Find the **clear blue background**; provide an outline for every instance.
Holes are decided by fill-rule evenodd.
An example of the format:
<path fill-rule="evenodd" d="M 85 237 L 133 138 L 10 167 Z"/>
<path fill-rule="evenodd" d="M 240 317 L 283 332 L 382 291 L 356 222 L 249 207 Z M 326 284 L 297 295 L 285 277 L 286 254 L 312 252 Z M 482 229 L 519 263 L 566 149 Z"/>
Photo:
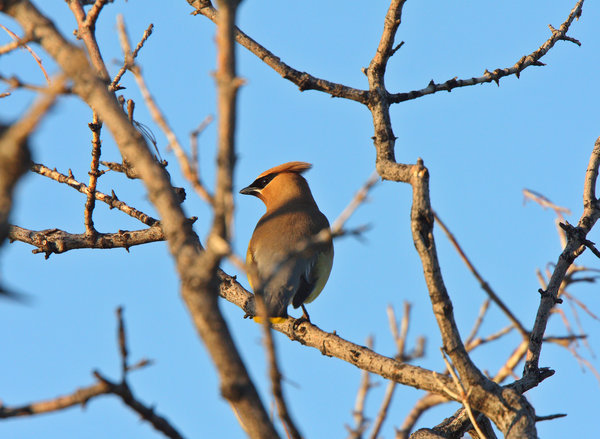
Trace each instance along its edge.
<path fill-rule="evenodd" d="M 527 327 L 532 326 L 539 300 L 536 268 L 545 269 L 561 253 L 552 212 L 523 201 L 522 188 L 533 188 L 574 213 L 566 218 L 575 224 L 581 214 L 583 178 L 591 149 L 600 132 L 598 113 L 599 5 L 590 1 L 569 34 L 584 43 L 582 47 L 560 41 L 543 60 L 547 67 L 532 67 L 499 83 L 458 89 L 393 106 L 397 161 L 412 163 L 421 156 L 431 172 L 431 202 L 482 274 Z M 119 250 L 77 250 L 45 259 L 23 243 L 12 243 L 1 250 L 2 284 L 32 296 L 29 306 L 1 301 L 0 397 L 7 406 L 53 398 L 94 382 L 91 371 L 96 368 L 115 380 L 119 378 L 114 309 L 124 305 L 132 362 L 147 356 L 156 364 L 129 376 L 137 396 L 169 419 L 185 437 L 245 437 L 225 401 L 220 398 L 214 368 L 180 300 L 174 267 L 164 242 Z M 363 106 L 313 91 L 301 92 L 240 46 L 238 72 L 247 81 L 239 95 L 236 189 L 246 186 L 263 170 L 289 160 L 303 160 L 315 164 L 307 177 L 322 211 L 333 221 L 374 169 L 371 116 Z M 413 303 L 409 349 L 418 335 L 427 335 L 427 355 L 416 364 L 441 371 L 440 340 L 409 229 L 410 187 L 385 181 L 377 186 L 347 226 L 372 225 L 362 242 L 349 237 L 336 241 L 334 270 L 323 294 L 308 308 L 314 323 L 359 344 L 374 334 L 376 351 L 389 356 L 396 353 L 384 309 L 391 303 L 399 315 L 404 301 Z M 483 71 L 512 66 L 520 57 L 535 50 L 550 36 L 547 24 L 561 25 L 575 1 L 510 1 L 498 2 L 406 2 L 397 40 L 406 42 L 388 64 L 386 83 L 391 92 L 405 92 L 456 77 L 482 76 Z M 190 132 L 208 115 L 216 114 L 213 72 L 215 67 L 214 24 L 202 16 L 193 17 L 186 1 L 128 1 L 106 5 L 99 20 L 97 34 L 104 58 L 113 76 L 123 60 L 116 32 L 116 13 L 123 13 L 134 45 L 150 22 L 156 29 L 138 58 L 149 86 L 180 140 L 187 146 Z M 379 41 L 388 1 L 244 1 L 239 14 L 239 27 L 290 65 L 319 77 L 359 88 L 368 87 L 360 68 L 367 66 Z M 276 335 L 290 410 L 306 438 L 345 437 L 361 372 L 350 365 Z M 540 438 L 594 437 L 600 397 L 598 380 L 564 348 L 545 344 L 540 365 L 554 368 L 558 373 L 527 394 L 539 415 L 567 413 L 569 417 L 537 425 Z M 112 396 L 93 399 L 84 410 L 78 407 L 50 415 L 0 421 L 1 438 L 72 437 L 162 437 Z M 75 97 L 64 97 L 31 139 L 35 161 L 65 173 L 70 167 L 78 179 L 88 183 L 91 111 Z M 68 187 L 31 173 L 18 186 L 13 223 L 31 229 L 59 228 L 74 233 L 82 233 L 85 197 Z M 436 234 L 440 261 L 462 335 L 468 335 L 485 295 L 438 228 Z M 242 318 L 243 311 L 225 301 L 221 304 L 238 346 L 267 406 L 272 407 L 259 326 Z M 154 216 L 140 183 L 109 172 L 100 179 L 98 188 Z M 125 97 L 136 100 L 136 119 L 153 129 L 175 183 L 187 187 L 161 131 L 153 124 L 130 73 L 123 80 Z M 237 195 L 234 247 L 242 256 L 254 226 L 264 209 L 258 200 Z M 0 57 L 0 73 L 43 85 L 43 75 L 27 51 Z M 472 356 L 481 369 L 494 375 L 515 347 L 519 337 L 512 333 L 503 342 L 479 348 Z M 396 392 L 382 436 L 389 439 L 422 392 L 401 386 Z M 141 224 L 99 202 L 94 213 L 95 226 L 102 232 L 142 228 Z M 214 180 L 215 123 L 200 137 L 200 166 L 203 179 L 210 188 Z M 65 2 L 35 1 L 69 39 L 76 24 Z M 0 101 L 0 118 L 5 121 L 17 119 L 34 99 L 32 92 L 18 91 Z M 194 228 L 204 239 L 212 214 L 189 188 L 185 213 L 200 217 Z M 599 286 L 579 283 L 570 290 L 594 312 L 600 313 Z M 419 425 L 431 427 L 456 410 L 457 404 L 447 404 L 429 412 Z M 599 322 L 578 311 L 591 348 L 598 347 Z M 494 305 L 481 331 L 485 336 L 509 324 Z M 365 414 L 374 420 L 385 386 L 370 391 Z M 103 130 L 103 160 L 119 161 L 119 154 L 108 132 Z M 547 334 L 564 335 L 567 331 L 559 316 L 553 316 Z M 50 57 L 34 45 L 49 73 L 58 71 Z M 577 263 L 598 267 L 598 261 L 587 251 Z M 598 368 L 598 360 L 581 345 L 579 353 Z M 18 34 L 19 25 L 2 15 L 0 22 Z M 569 305 L 560 306 L 578 331 Z M 595 229 L 588 238 L 600 242 L 600 233 Z M 0 45 L 10 41 L 1 31 Z M 238 273 L 225 263 L 227 273 Z"/>

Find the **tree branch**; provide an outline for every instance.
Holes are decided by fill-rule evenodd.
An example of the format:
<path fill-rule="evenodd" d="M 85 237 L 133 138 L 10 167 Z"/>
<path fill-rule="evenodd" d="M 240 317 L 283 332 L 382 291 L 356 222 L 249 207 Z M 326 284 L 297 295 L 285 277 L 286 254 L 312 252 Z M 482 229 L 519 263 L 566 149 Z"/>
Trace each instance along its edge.
<path fill-rule="evenodd" d="M 160 226 L 160 222 L 148 229 L 132 231 L 120 230 L 116 233 L 97 233 L 93 238 L 86 233 L 82 234 L 73 234 L 57 229 L 49 229 L 38 231 L 29 230 L 17 226 L 11 225 L 9 233 L 9 238 L 11 242 L 18 241 L 35 246 L 33 253 L 44 253 L 47 260 L 52 253 L 59 254 L 71 250 L 88 248 L 100 249 L 123 248 L 127 250 L 133 246 L 156 242 L 165 240 L 165 236 Z"/>
<path fill-rule="evenodd" d="M 592 151 L 586 173 L 584 185 L 584 210 L 577 227 L 561 223 L 561 227 L 565 230 L 567 237 L 567 244 L 558 259 L 546 290 L 540 290 L 541 296 L 540 303 L 531 335 L 522 379 L 515 383 L 515 388 L 524 391 L 535 386 L 551 372 L 548 368 L 539 369 L 539 361 L 542 345 L 543 337 L 552 308 L 559 302 L 558 296 L 560 288 L 569 268 L 574 261 L 585 249 L 588 241 L 586 237 L 600 216 L 600 204 L 595 195 L 595 190 L 600 162 L 600 138 L 598 138 Z"/>
<path fill-rule="evenodd" d="M 442 91 L 450 91 L 456 88 L 491 82 L 496 82 L 498 85 L 501 78 L 512 75 L 519 77 L 521 72 L 526 68 L 530 66 L 543 66 L 544 64 L 539 61 L 558 41 L 569 41 L 581 46 L 578 41 L 566 35 L 573 20 L 580 16 L 584 0 L 579 0 L 571 11 L 567 18 L 558 29 L 549 26 L 552 33 L 551 37 L 536 50 L 530 54 L 522 57 L 516 62 L 514 66 L 502 69 L 498 68 L 491 72 L 486 69 L 483 75 L 479 77 L 473 77 L 469 79 L 461 79 L 453 78 L 437 85 L 432 79 L 426 88 L 409 92 L 390 94 L 390 100 L 393 104 L 411 100 Z"/>
<path fill-rule="evenodd" d="M 487 294 L 492 301 L 499 307 L 518 330 L 524 338 L 528 338 L 529 333 L 508 307 L 493 290 L 487 282 L 485 281 L 466 255 L 454 236 L 434 211 L 433 215 L 435 220 L 440 226 L 461 258 L 473 275 L 478 281 L 481 287 Z"/>
<path fill-rule="evenodd" d="M 311 90 L 316 90 L 329 94 L 333 97 L 340 97 L 366 104 L 368 96 L 368 92 L 318 78 L 307 73 L 299 71 L 282 62 L 278 57 L 255 41 L 235 26 L 235 37 L 236 41 L 255 55 L 284 78 L 290 81 L 299 87 L 300 91 Z M 218 19 L 218 11 L 214 8 L 209 0 L 186 0 L 190 5 L 196 9 L 195 14 L 201 14 L 216 23 Z"/>
<path fill-rule="evenodd" d="M 119 200 L 113 190 L 112 195 L 107 195 L 98 191 L 94 191 L 94 198 L 108 204 L 111 209 L 115 208 L 149 226 L 154 226 L 159 221 Z M 82 193 L 88 195 L 92 193 L 86 185 L 76 180 L 71 171 L 69 169 L 69 175 L 65 175 L 55 170 L 53 170 L 43 165 L 33 163 L 30 170 L 44 176 L 52 179 L 60 183 L 64 183 Z"/>
<path fill-rule="evenodd" d="M 273 329 L 284 334 L 289 338 L 302 344 L 319 350 L 323 355 L 335 357 L 354 365 L 364 370 L 405 385 L 420 389 L 442 392 L 442 384 L 453 388 L 452 382 L 447 377 L 437 376 L 440 382 L 436 381 L 433 372 L 423 368 L 404 363 L 395 359 L 381 355 L 366 347 L 355 344 L 340 337 L 336 332 L 330 333 L 324 331 L 313 324 L 305 322 L 294 329 L 294 319 L 291 318 L 280 324 L 273 324 Z M 219 294 L 228 301 L 238 306 L 248 315 L 256 315 L 255 308 L 254 296 L 246 290 L 232 277 L 219 270 L 220 285 Z"/>

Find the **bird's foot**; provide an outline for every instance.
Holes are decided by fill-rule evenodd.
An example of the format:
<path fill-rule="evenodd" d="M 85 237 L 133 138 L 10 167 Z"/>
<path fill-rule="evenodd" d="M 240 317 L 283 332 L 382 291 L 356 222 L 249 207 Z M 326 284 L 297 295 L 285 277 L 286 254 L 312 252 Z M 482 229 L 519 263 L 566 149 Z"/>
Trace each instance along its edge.
<path fill-rule="evenodd" d="M 303 304 L 301 306 L 303 313 L 303 315 L 299 318 L 295 319 L 292 328 L 295 331 L 303 322 L 311 323 L 310 318 Z"/>

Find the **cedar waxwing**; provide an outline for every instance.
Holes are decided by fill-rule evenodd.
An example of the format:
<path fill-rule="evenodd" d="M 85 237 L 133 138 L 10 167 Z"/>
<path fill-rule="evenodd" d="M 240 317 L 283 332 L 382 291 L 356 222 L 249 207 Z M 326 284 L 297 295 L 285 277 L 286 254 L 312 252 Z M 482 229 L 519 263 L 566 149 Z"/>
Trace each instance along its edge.
<path fill-rule="evenodd" d="M 309 244 L 324 229 L 329 229 L 329 221 L 320 211 L 312 195 L 307 182 L 300 174 L 311 168 L 311 164 L 303 162 L 288 162 L 270 169 L 260 174 L 252 184 L 240 191 L 241 194 L 254 195 L 263 201 L 266 206 L 266 212 L 259 221 L 254 231 L 247 250 L 246 261 L 249 267 L 248 274 L 249 283 L 255 294 L 262 294 L 270 320 L 274 323 L 282 323 L 287 317 L 287 308 L 290 303 L 296 308 L 302 307 L 304 319 L 310 319 L 303 304 L 312 302 L 320 293 L 327 282 L 333 263 L 333 247 L 331 237 L 317 243 Z"/>

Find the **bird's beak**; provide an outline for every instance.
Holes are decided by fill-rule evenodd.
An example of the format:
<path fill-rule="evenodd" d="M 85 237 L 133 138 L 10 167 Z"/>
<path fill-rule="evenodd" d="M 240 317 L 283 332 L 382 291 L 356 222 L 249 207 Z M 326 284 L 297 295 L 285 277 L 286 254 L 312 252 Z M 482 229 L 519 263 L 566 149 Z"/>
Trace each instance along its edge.
<path fill-rule="evenodd" d="M 247 195 L 254 195 L 257 193 L 256 188 L 252 187 L 253 186 L 249 186 L 244 188 L 238 193 L 242 194 Z"/>

